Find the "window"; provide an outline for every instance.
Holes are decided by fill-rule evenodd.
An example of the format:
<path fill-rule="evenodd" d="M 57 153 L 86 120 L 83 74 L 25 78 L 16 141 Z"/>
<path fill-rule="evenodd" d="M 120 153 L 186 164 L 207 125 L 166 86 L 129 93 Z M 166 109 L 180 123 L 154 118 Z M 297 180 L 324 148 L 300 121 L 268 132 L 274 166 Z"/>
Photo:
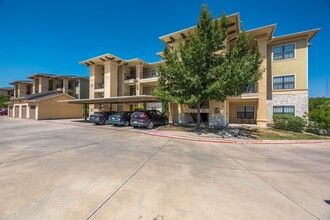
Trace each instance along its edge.
<path fill-rule="evenodd" d="M 79 87 L 79 81 L 75 81 L 75 87 Z"/>
<path fill-rule="evenodd" d="M 286 76 L 279 76 L 273 77 L 273 88 L 274 90 L 287 89 L 294 89 L 295 85 L 294 83 L 295 79 L 294 75 L 288 75 Z"/>
<path fill-rule="evenodd" d="M 257 84 L 255 83 L 256 84 L 252 84 L 244 88 L 244 93 L 256 93 L 257 91 Z"/>
<path fill-rule="evenodd" d="M 280 114 L 289 114 L 294 116 L 295 114 L 295 107 L 293 106 L 274 106 L 273 109 L 273 115 Z"/>
<path fill-rule="evenodd" d="M 156 77 L 156 69 L 154 67 L 152 70 L 152 77 Z"/>
<path fill-rule="evenodd" d="M 237 118 L 248 119 L 254 119 L 254 107 L 252 106 L 238 106 L 237 109 Z"/>
<path fill-rule="evenodd" d="M 291 44 L 282 46 L 274 47 L 273 50 L 273 60 L 275 61 L 277 60 L 290 59 L 295 57 L 295 44 Z"/>

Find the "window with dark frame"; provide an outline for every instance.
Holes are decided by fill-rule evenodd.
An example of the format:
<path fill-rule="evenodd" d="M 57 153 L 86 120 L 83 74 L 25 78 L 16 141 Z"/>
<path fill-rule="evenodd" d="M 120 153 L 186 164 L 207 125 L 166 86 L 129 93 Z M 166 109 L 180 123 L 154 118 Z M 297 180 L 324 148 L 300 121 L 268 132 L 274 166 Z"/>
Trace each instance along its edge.
<path fill-rule="evenodd" d="M 273 50 L 273 59 L 274 61 L 278 60 L 291 59 L 295 57 L 295 44 L 291 44 L 282 46 L 274 47 Z"/>
<path fill-rule="evenodd" d="M 154 67 L 152 70 L 152 77 L 156 77 L 156 69 Z"/>
<path fill-rule="evenodd" d="M 273 106 L 273 115 L 280 114 L 287 114 L 295 116 L 295 106 Z"/>
<path fill-rule="evenodd" d="M 238 106 L 237 109 L 237 118 L 246 119 L 254 119 L 254 106 Z"/>
<path fill-rule="evenodd" d="M 288 75 L 284 76 L 279 76 L 273 77 L 273 88 L 274 90 L 289 89 L 294 89 L 295 85 L 295 76 L 293 75 Z"/>
<path fill-rule="evenodd" d="M 79 81 L 75 81 L 75 87 L 79 87 Z"/>

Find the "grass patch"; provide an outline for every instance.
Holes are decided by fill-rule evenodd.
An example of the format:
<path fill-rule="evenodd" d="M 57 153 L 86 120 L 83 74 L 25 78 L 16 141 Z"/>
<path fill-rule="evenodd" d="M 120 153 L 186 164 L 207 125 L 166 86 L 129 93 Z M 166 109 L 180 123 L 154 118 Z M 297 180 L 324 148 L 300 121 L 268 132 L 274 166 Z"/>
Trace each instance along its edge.
<path fill-rule="evenodd" d="M 284 131 L 276 129 L 266 128 L 260 128 L 256 129 L 252 128 L 242 128 L 240 132 L 240 134 L 250 136 L 255 139 L 262 140 L 321 140 L 330 139 L 329 137 L 323 136 L 307 133 L 299 133 L 288 131 Z"/>

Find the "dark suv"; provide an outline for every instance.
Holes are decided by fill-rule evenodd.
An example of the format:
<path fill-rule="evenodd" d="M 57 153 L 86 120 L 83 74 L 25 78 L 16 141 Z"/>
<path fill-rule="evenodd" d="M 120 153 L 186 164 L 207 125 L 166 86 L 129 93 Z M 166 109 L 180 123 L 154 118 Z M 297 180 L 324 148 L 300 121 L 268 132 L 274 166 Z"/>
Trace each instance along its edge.
<path fill-rule="evenodd" d="M 90 115 L 89 120 L 90 123 L 101 124 L 108 124 L 108 122 L 109 116 L 110 116 L 116 113 L 117 112 L 111 111 L 104 111 L 106 112 L 102 112 L 96 113 L 92 115 Z"/>
<path fill-rule="evenodd" d="M 139 127 L 148 127 L 146 128 L 151 129 L 156 125 L 167 125 L 168 123 L 168 117 L 164 114 L 157 110 L 146 110 L 142 111 L 136 111 L 132 113 L 131 118 L 131 124 L 134 128 Z"/>
<path fill-rule="evenodd" d="M 130 121 L 132 112 L 119 112 L 115 114 L 114 114 L 109 117 L 109 124 L 112 125 L 121 125 L 128 126 L 130 125 Z"/>

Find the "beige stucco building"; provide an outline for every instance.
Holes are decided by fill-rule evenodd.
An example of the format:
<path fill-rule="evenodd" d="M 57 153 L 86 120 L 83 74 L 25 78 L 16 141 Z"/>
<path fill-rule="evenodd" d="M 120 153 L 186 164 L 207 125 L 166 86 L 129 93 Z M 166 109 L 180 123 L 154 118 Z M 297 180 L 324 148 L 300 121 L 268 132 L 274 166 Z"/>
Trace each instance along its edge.
<path fill-rule="evenodd" d="M 308 51 L 311 46 L 309 42 L 320 29 L 317 29 L 275 37 L 274 35 L 276 24 L 246 31 L 255 38 L 259 49 L 264 59 L 261 66 L 263 72 L 262 77 L 255 85 L 251 85 L 244 89 L 244 93 L 237 97 L 228 97 L 226 101 L 222 102 L 211 100 L 201 105 L 202 120 L 212 126 L 224 126 L 230 123 L 250 123 L 265 126 L 272 123 L 273 114 L 279 114 L 286 113 L 302 117 L 308 110 Z M 80 63 L 90 68 L 90 99 L 75 101 L 71 103 L 90 104 L 90 113 L 102 110 L 131 110 L 138 105 L 143 105 L 146 109 L 161 108 L 161 103 L 152 97 L 152 92 L 158 86 L 157 80 L 156 69 L 163 61 L 150 64 L 140 59 L 126 60 L 110 54 L 107 54 L 86 60 Z M 197 116 L 197 109 L 190 106 L 170 103 L 168 112 L 171 122 L 180 124 L 195 123 Z M 235 47 L 237 36 L 241 30 L 240 23 L 240 15 L 236 13 L 228 16 L 229 22 L 228 35 L 225 42 L 228 51 Z M 160 37 L 160 40 L 174 50 L 180 42 L 188 40 L 188 31 L 194 31 L 195 26 Z M 162 53 L 157 54 L 162 57 Z"/>
<path fill-rule="evenodd" d="M 76 100 L 80 98 L 88 98 L 89 92 L 89 79 L 84 77 L 71 76 L 65 75 L 41 74 L 33 74 L 33 75 L 26 77 L 31 80 L 19 80 L 9 83 L 14 85 L 13 97 L 12 97 L 8 106 L 8 117 L 35 119 L 41 120 L 42 119 L 71 118 L 81 118 L 83 114 L 82 106 L 76 105 L 69 105 L 59 101 L 66 100 Z"/>
<path fill-rule="evenodd" d="M 3 95 L 11 97 L 15 96 L 14 95 L 14 88 L 12 87 L 1 87 L 0 90 L 0 94 Z"/>
<path fill-rule="evenodd" d="M 89 99 L 85 99 L 74 101 L 69 103 L 89 104 L 89 113 L 91 114 L 102 111 L 128 111 L 133 110 L 138 106 L 142 106 L 146 109 L 156 109 L 161 110 L 162 105 L 160 101 L 155 99 L 152 95 L 153 91 L 157 88 L 158 83 L 158 79 L 156 75 L 156 67 L 162 62 L 148 63 L 140 59 L 125 60 L 111 54 L 106 54 L 80 62 L 81 64 L 89 67 L 90 75 Z"/>
<path fill-rule="evenodd" d="M 250 123 L 262 126 L 273 123 L 272 119 L 274 114 L 281 114 L 285 113 L 297 116 L 303 116 L 308 110 L 308 51 L 311 45 L 309 43 L 312 38 L 318 33 L 319 29 L 317 29 L 275 37 L 274 35 L 276 24 L 266 26 L 246 31 L 256 38 L 259 49 L 264 59 L 260 69 L 264 70 L 261 78 L 257 83 L 246 88 L 244 93 L 238 97 L 228 97 L 225 102 L 221 102 L 210 100 L 202 105 L 203 119 L 211 125 L 217 126 L 232 123 Z M 182 123 L 187 123 L 195 121 L 197 110 L 189 108 L 189 106 L 172 104 L 170 109 L 173 122 Z M 229 15 L 229 25 L 228 36 L 226 40 L 227 50 L 230 50 L 235 45 L 238 34 L 241 31 L 239 14 Z M 187 41 L 188 31 L 193 31 L 195 26 L 187 29 L 160 37 L 163 42 L 174 49 L 181 41 Z"/>

